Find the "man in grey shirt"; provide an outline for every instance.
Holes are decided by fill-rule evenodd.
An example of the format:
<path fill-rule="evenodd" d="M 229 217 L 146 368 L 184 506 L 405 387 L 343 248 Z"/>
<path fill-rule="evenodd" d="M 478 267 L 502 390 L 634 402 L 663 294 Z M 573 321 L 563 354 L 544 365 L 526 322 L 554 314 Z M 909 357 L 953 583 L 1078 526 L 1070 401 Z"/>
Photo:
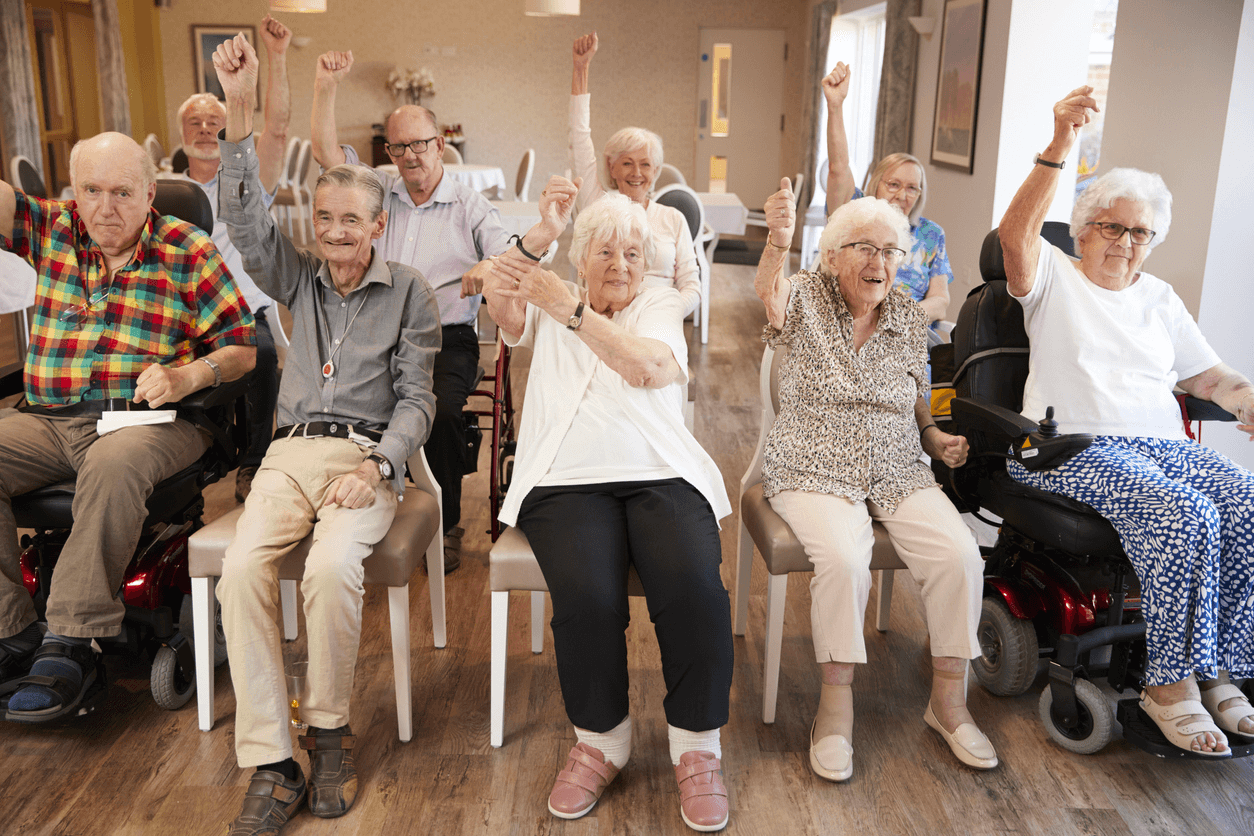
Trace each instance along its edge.
<path fill-rule="evenodd" d="M 295 544 L 314 531 L 302 585 L 309 646 L 309 671 L 300 714 L 311 726 L 299 745 L 310 752 L 309 807 L 316 816 L 333 817 L 347 813 L 358 792 L 348 711 L 361 630 L 363 560 L 389 530 L 404 483 L 404 465 L 428 436 L 433 419 L 432 366 L 440 345 L 439 313 L 430 287 L 415 268 L 383 261 L 371 246 L 388 225 L 383 191 L 375 175 L 362 167 L 338 166 L 320 176 L 314 198 L 314 228 L 326 261 L 294 247 L 268 215 L 251 131 L 258 63 L 253 47 L 241 35 L 219 46 L 213 60 L 226 95 L 227 115 L 221 150 L 219 212 L 250 276 L 265 293 L 290 307 L 294 328 L 278 400 L 279 429 L 255 477 L 234 537 L 224 556 L 219 592 L 237 702 L 235 740 L 240 767 L 257 767 L 231 835 L 275 832 L 303 803 L 307 785 L 292 755 L 277 608 L 279 563 Z"/>

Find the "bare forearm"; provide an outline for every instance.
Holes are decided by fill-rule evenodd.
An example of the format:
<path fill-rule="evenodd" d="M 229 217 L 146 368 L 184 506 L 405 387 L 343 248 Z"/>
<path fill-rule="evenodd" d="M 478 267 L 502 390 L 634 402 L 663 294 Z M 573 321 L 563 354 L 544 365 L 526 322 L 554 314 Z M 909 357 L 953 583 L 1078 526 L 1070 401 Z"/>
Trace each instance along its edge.
<path fill-rule="evenodd" d="M 950 300 L 947 284 L 947 276 L 933 276 L 930 281 L 928 290 L 923 300 L 919 303 L 926 313 L 930 322 L 943 319 L 947 311 Z"/>
<path fill-rule="evenodd" d="M 1254 414 L 1254 406 L 1246 402 L 1254 399 L 1254 386 L 1249 379 L 1226 364 L 1222 363 L 1198 375 L 1179 381 L 1180 388 L 1198 398 L 1211 401 L 1244 420 L 1241 409 L 1245 408 Z"/>
<path fill-rule="evenodd" d="M 1061 170 L 1053 167 L 1037 164 L 1032 169 L 1012 200 L 999 226 L 999 234 L 1010 292 L 1017 296 L 1024 296 L 1032 288 L 1036 264 L 1040 256 L 1040 232 L 1058 185 Z M 1069 150 L 1061 147 L 1062 143 L 1055 139 L 1041 155 L 1042 159 L 1058 163 L 1064 160 Z"/>
<path fill-rule="evenodd" d="M 16 219 L 16 199 L 15 192 L 12 186 L 0 179 L 0 231 L 8 238 L 12 238 Z"/>
<path fill-rule="evenodd" d="M 270 53 L 269 60 L 267 94 L 265 108 L 265 131 L 257 140 L 257 152 L 260 165 L 260 179 L 267 192 L 272 191 L 281 177 L 284 154 L 290 122 L 290 92 L 286 61 L 286 52 L 276 54 Z"/>
<path fill-rule="evenodd" d="M 228 95 L 226 102 L 227 115 L 226 120 L 225 137 L 228 142 L 238 143 L 251 134 L 253 129 L 253 117 L 254 103 L 251 96 L 244 96 Z"/>
<path fill-rule="evenodd" d="M 790 251 L 768 244 L 763 250 L 754 280 L 755 291 L 766 307 L 768 320 L 772 326 L 778 329 L 783 327 L 790 288 L 790 283 L 786 277 Z"/>
<path fill-rule="evenodd" d="M 312 152 L 315 160 L 325 169 L 345 162 L 345 155 L 338 142 L 338 134 L 335 115 L 337 84 L 333 83 L 315 82 L 311 119 Z"/>
<path fill-rule="evenodd" d="M 588 89 L 589 69 L 588 65 L 579 66 L 575 65 L 573 69 L 572 78 L 572 86 L 571 91 L 572 95 L 580 95 L 588 93 Z"/>
<path fill-rule="evenodd" d="M 610 368 L 623 377 L 630 386 L 641 388 L 661 388 L 676 381 L 682 372 L 669 347 L 663 341 L 638 336 L 629 332 L 605 317 L 585 307 L 581 326 L 577 333 L 581 340 Z"/>
<path fill-rule="evenodd" d="M 247 345 L 231 345 L 216 350 L 206 356 L 220 367 L 223 383 L 239 379 L 249 372 L 255 367 L 256 353 L 256 347 Z M 209 374 L 209 379 L 205 385 L 212 384 L 213 380 L 212 370 L 208 368 L 207 364 L 201 364 Z"/>
<path fill-rule="evenodd" d="M 828 169 L 827 174 L 827 210 L 829 214 L 852 198 L 854 190 L 854 180 L 850 165 L 847 136 L 843 119 L 843 105 L 828 109 L 827 133 Z"/>

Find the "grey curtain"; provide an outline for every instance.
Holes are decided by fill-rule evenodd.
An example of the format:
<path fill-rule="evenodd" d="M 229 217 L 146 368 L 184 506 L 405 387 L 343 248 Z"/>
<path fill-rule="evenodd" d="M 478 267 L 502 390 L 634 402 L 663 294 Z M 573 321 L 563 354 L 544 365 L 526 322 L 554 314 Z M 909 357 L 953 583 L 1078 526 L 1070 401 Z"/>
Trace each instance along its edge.
<path fill-rule="evenodd" d="M 132 134 L 127 84 L 118 11 L 116 0 L 92 0 L 99 81 L 102 127 L 103 131 L 114 131 L 128 135 Z"/>
<path fill-rule="evenodd" d="M 873 146 L 873 159 L 877 162 L 889 154 L 905 151 L 912 154 L 912 122 L 918 51 L 918 35 L 910 25 L 908 17 L 920 15 L 921 0 L 887 0 L 885 47 L 878 100 L 876 127 Z"/>
<path fill-rule="evenodd" d="M 9 180 L 9 158 L 19 154 L 27 156 L 43 174 L 43 157 L 40 144 L 39 120 L 35 95 L 33 65 L 24 0 L 0 0 L 0 128 L 5 156 L 3 160 L 3 179 Z"/>
<path fill-rule="evenodd" d="M 802 161 L 807 180 L 802 196 L 802 206 L 808 206 L 814 194 L 816 176 L 826 177 L 826 172 L 816 172 L 816 148 L 824 147 L 826 125 L 819 124 L 818 115 L 821 110 L 821 81 L 830 69 L 824 65 L 829 46 L 832 19 L 838 12 L 839 0 L 824 0 L 814 6 L 810 42 L 813 46 L 808 74 L 808 86 L 809 94 L 805 103 L 803 118 L 810 127 L 807 145 Z"/>

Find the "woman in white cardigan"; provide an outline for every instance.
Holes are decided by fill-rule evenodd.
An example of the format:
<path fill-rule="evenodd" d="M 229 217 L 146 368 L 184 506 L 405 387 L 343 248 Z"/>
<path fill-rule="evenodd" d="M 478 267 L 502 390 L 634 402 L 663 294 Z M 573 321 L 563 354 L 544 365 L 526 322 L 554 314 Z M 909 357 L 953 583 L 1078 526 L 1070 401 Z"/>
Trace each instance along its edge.
<path fill-rule="evenodd" d="M 646 212 L 623 195 L 606 195 L 582 211 L 576 223 L 569 255 L 587 287 L 582 291 L 514 251 L 494 260 L 483 294 L 507 344 L 533 349 L 513 480 L 499 518 L 525 533 L 545 577 L 553 605 L 552 627 L 562 695 L 578 741 L 558 776 L 549 799 L 550 812 L 568 820 L 586 814 L 627 761 L 631 747 L 625 631 L 629 618 L 627 579 L 632 565 L 640 578 L 659 643 L 667 695 L 663 701 L 684 821 L 697 831 L 719 830 L 729 817 L 721 770 L 720 728 L 727 720 L 733 657 L 728 596 L 718 572 L 721 559 L 717 519 L 732 513 L 718 468 L 684 426 L 681 408 L 687 356 L 677 291 L 643 286 L 644 272 L 657 253 Z"/>
<path fill-rule="evenodd" d="M 693 242 L 687 221 L 678 210 L 650 200 L 649 196 L 663 162 L 662 141 L 656 133 L 637 127 L 623 128 L 611 136 L 604 149 L 604 170 L 599 172 L 596 152 L 592 141 L 590 123 L 589 64 L 598 47 L 597 35 L 593 33 L 575 40 L 573 48 L 573 70 L 570 109 L 570 150 L 574 176 L 582 178 L 582 184 L 575 207 L 579 212 L 608 191 L 617 191 L 644 207 L 653 235 L 657 255 L 644 276 L 646 287 L 673 287 L 679 291 L 683 305 L 682 316 L 686 317 L 694 312 L 700 300 L 700 280 Z"/>

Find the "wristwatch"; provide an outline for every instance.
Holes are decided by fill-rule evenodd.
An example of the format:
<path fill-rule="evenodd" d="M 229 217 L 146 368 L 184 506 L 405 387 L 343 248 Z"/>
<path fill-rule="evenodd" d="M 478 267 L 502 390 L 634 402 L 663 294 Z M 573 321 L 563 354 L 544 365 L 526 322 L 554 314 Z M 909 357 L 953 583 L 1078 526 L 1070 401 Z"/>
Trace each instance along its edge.
<path fill-rule="evenodd" d="M 573 315 L 568 319 L 567 328 L 573 331 L 577 331 L 580 327 L 582 323 L 582 315 L 585 307 L 584 303 L 580 300 Z"/>
<path fill-rule="evenodd" d="M 376 452 L 369 455 L 367 459 L 376 463 L 378 467 L 381 477 L 386 480 L 391 480 L 393 476 L 394 472 L 393 468 L 389 460 L 384 456 Z"/>

